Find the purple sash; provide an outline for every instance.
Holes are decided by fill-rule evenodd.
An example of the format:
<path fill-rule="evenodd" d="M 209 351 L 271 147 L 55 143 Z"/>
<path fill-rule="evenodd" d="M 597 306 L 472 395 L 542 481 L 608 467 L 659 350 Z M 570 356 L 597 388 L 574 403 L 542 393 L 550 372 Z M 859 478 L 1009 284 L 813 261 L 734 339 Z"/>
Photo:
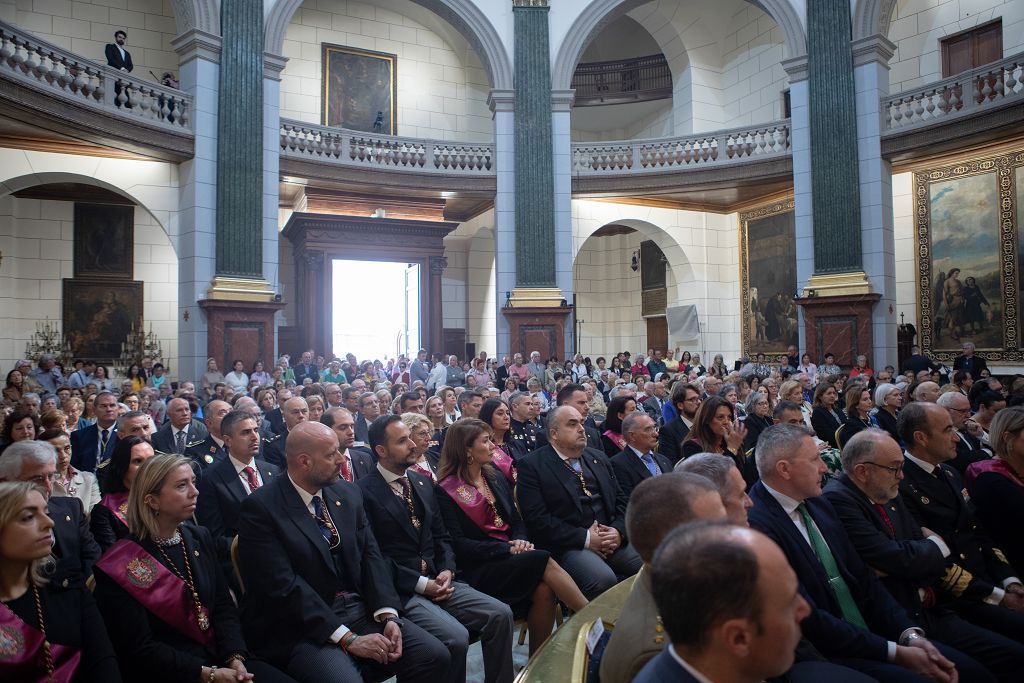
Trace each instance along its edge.
<path fill-rule="evenodd" d="M 135 542 L 128 539 L 121 539 L 112 546 L 95 565 L 106 574 L 156 617 L 173 628 L 211 651 L 215 651 L 216 642 L 212 627 L 204 631 L 199 626 L 193 597 L 186 583 Z"/>
<path fill-rule="evenodd" d="M 40 682 L 48 680 L 44 652 L 45 635 L 41 631 L 27 624 L 5 605 L 0 604 L 0 679 L 14 681 Z M 80 650 L 50 642 L 50 648 L 54 668 L 52 680 L 58 683 L 68 683 L 73 679 L 81 658 Z"/>
<path fill-rule="evenodd" d="M 1019 486 L 1024 486 L 1024 484 L 1010 466 L 1004 461 L 997 458 L 978 461 L 970 465 L 967 469 L 965 475 L 966 482 L 968 486 L 972 486 L 976 479 L 983 473 L 990 472 L 999 474 L 1014 482 Z"/>
<path fill-rule="evenodd" d="M 490 505 L 475 487 L 454 476 L 450 476 L 439 482 L 439 486 L 444 489 L 469 518 L 475 524 L 489 536 L 504 542 L 510 541 L 508 522 L 500 517 L 495 507 Z"/>
<path fill-rule="evenodd" d="M 620 450 L 624 450 L 626 443 L 624 437 L 620 434 L 616 433 L 609 429 L 603 432 L 603 435 L 609 438 Z"/>
<path fill-rule="evenodd" d="M 106 493 L 101 499 L 99 503 L 109 510 L 126 526 L 129 526 L 126 517 L 129 492 Z"/>
<path fill-rule="evenodd" d="M 517 481 L 517 475 L 514 465 L 514 461 L 501 446 L 496 446 L 492 458 L 492 464 L 503 474 L 510 484 L 514 486 Z"/>

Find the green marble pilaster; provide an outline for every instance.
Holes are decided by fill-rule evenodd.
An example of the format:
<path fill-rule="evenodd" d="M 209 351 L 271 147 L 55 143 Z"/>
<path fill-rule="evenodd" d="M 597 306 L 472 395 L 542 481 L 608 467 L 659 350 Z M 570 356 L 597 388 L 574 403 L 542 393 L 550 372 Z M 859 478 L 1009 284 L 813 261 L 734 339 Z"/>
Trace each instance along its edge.
<path fill-rule="evenodd" d="M 852 22 L 849 0 L 815 0 L 807 3 L 809 107 L 814 251 L 814 275 L 862 271 L 862 257 L 855 85 L 851 44 Z"/>
<path fill-rule="evenodd" d="M 216 226 L 216 275 L 237 278 L 262 278 L 263 248 L 262 240 L 263 144 L 263 3 L 252 0 L 221 0 L 222 45 L 219 78 Z"/>
<path fill-rule="evenodd" d="M 514 106 L 516 286 L 527 288 L 553 288 L 556 282 L 551 84 L 549 56 L 548 11 L 547 0 L 514 0 L 514 76 L 515 102 Z"/>

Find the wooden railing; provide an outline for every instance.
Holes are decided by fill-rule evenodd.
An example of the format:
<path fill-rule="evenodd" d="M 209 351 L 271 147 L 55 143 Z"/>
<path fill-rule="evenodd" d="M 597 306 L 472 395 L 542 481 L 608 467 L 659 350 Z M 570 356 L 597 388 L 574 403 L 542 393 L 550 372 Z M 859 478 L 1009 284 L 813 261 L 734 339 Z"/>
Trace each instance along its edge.
<path fill-rule="evenodd" d="M 572 87 L 575 91 L 574 106 L 590 106 L 671 98 L 673 87 L 671 70 L 664 56 L 660 54 L 621 60 L 578 64 L 573 76 Z"/>

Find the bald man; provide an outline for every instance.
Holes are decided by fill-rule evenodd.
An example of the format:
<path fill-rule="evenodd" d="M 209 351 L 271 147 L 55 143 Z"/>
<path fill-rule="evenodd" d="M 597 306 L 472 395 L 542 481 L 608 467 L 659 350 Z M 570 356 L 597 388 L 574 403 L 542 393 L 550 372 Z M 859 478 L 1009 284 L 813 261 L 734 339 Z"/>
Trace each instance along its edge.
<path fill-rule="evenodd" d="M 208 430 L 203 423 L 193 418 L 189 402 L 182 398 L 174 398 L 169 401 L 166 410 L 168 421 L 160 427 L 152 439 L 152 445 L 156 451 L 168 453 L 175 453 L 184 455 L 188 444 L 205 439 L 208 434 Z"/>
<path fill-rule="evenodd" d="M 292 430 L 298 425 L 309 420 L 309 409 L 306 400 L 301 397 L 293 397 L 286 400 L 281 407 L 285 428 L 284 433 L 263 440 L 263 457 L 266 461 L 283 469 L 287 466 L 285 455 L 288 436 Z"/>
<path fill-rule="evenodd" d="M 244 499 L 239 517 L 239 564 L 246 591 L 261 598 L 243 602 L 241 618 L 250 647 L 301 683 L 346 683 L 365 679 L 383 680 L 393 676 L 408 683 L 434 683 L 445 680 L 452 661 L 443 643 L 414 624 L 399 617 L 400 601 L 393 584 L 391 569 L 379 550 L 365 515 L 362 495 L 356 486 L 340 480 L 342 462 L 337 434 L 324 424 L 304 421 L 290 427 L 285 450 L 287 476 L 277 477 Z"/>
<path fill-rule="evenodd" d="M 209 432 L 204 439 L 197 439 L 187 444 L 185 454 L 203 469 L 225 459 L 227 455 L 224 445 L 224 439 L 221 432 L 221 421 L 233 409 L 227 402 L 219 400 L 213 400 L 206 405 L 203 423 Z"/>

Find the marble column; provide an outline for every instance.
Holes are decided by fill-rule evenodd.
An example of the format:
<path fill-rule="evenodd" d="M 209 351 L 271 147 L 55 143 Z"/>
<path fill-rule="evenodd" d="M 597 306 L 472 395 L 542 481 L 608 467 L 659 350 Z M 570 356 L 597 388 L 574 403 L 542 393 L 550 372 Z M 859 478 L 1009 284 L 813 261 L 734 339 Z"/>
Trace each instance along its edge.
<path fill-rule="evenodd" d="M 514 90 L 491 90 L 487 101 L 494 117 L 496 182 L 495 209 L 495 231 L 496 337 L 495 355 L 500 356 L 509 352 L 509 322 L 501 313 L 507 298 L 506 291 L 510 296 L 516 285 L 516 235 L 515 190 Z"/>

